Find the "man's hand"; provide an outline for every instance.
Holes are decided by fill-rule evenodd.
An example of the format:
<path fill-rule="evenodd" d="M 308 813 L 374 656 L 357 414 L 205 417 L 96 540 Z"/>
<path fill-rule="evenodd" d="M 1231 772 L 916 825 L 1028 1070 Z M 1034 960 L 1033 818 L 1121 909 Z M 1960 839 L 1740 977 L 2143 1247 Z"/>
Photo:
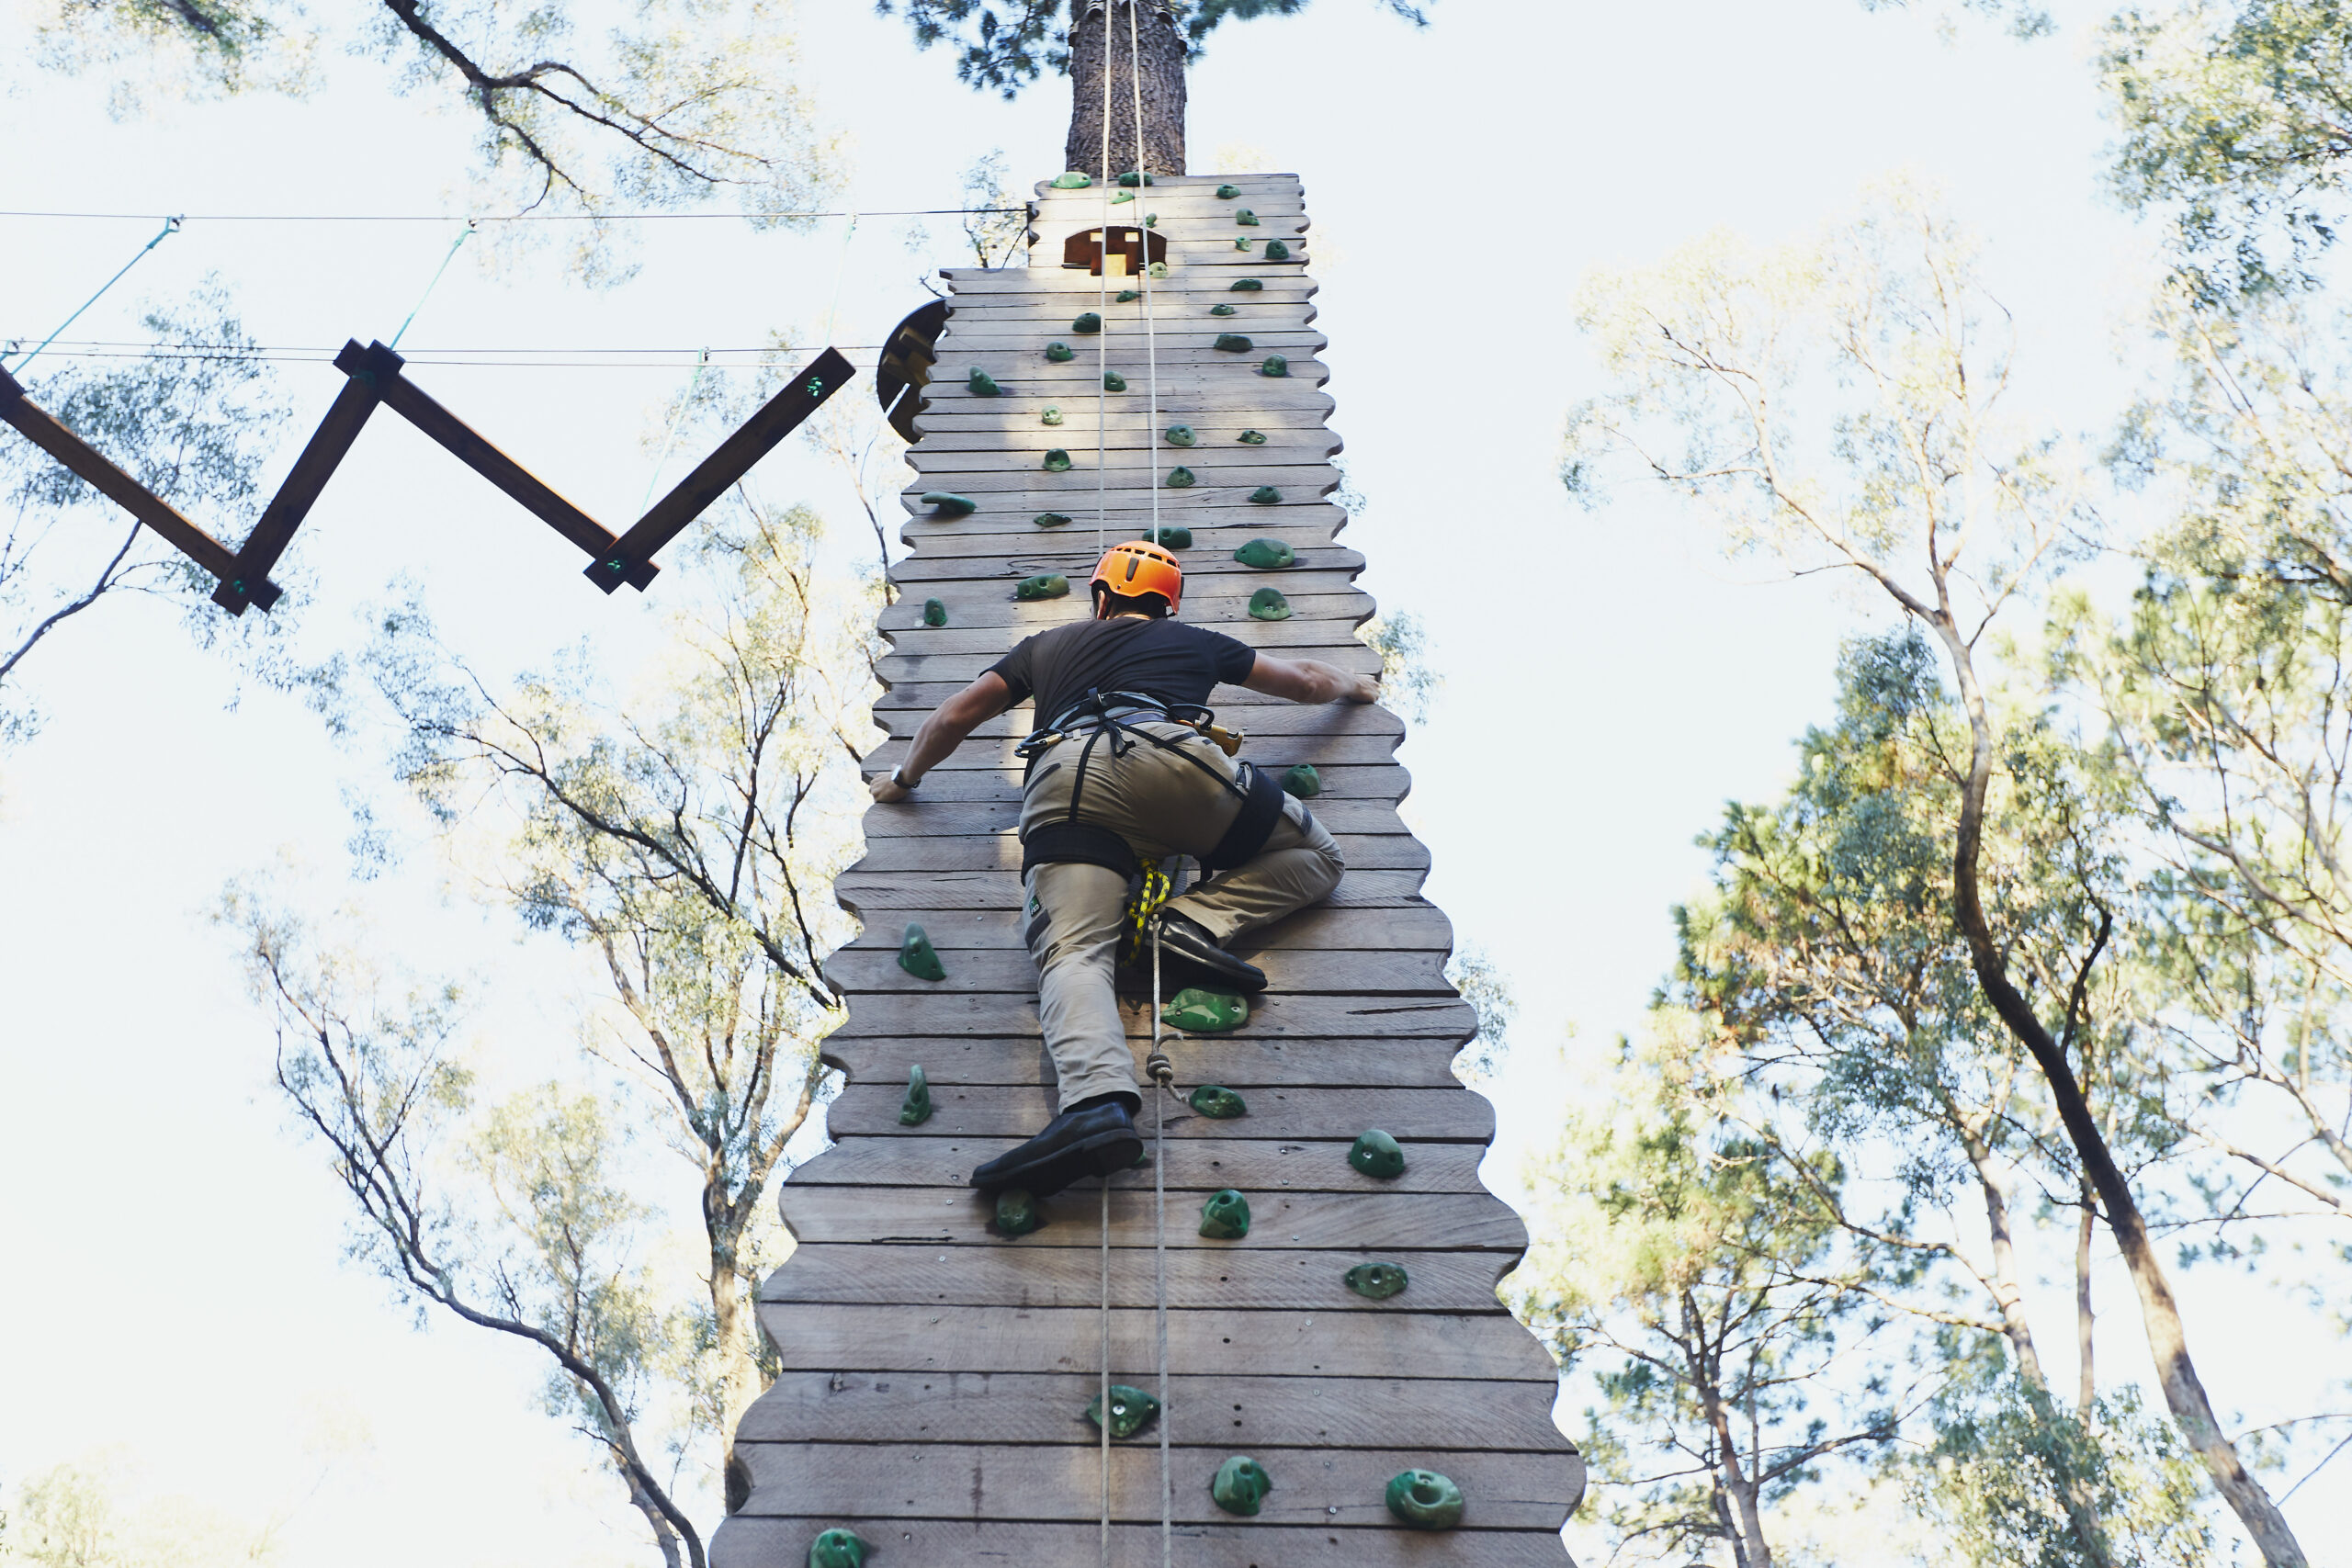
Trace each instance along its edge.
<path fill-rule="evenodd" d="M 913 790 L 897 782 L 893 775 L 894 771 L 877 775 L 873 781 L 870 789 L 872 797 L 876 803 L 888 804 L 902 802 L 911 797 Z"/>
<path fill-rule="evenodd" d="M 1380 694 L 1379 677 L 1369 675 L 1353 676 L 1354 690 L 1343 694 L 1343 700 L 1359 705 L 1369 705 L 1378 701 Z"/>
<path fill-rule="evenodd" d="M 1375 676 L 1353 674 L 1328 662 L 1310 659 L 1283 660 L 1260 651 L 1250 674 L 1241 683 L 1249 689 L 1294 702 L 1317 703 L 1341 701 L 1363 705 L 1377 701 L 1381 692 Z"/>

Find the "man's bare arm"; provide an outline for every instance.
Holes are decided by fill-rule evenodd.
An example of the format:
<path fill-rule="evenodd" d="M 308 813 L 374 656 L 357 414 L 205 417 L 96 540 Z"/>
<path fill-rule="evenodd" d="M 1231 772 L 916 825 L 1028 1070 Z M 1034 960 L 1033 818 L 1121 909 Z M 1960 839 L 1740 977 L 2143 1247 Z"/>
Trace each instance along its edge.
<path fill-rule="evenodd" d="M 927 773 L 947 758 L 976 728 L 1007 710 L 1012 704 L 1012 691 L 1001 676 L 990 670 L 940 705 L 918 728 L 908 755 L 897 771 L 907 784 L 896 783 L 888 773 L 874 779 L 871 789 L 874 799 L 883 804 L 902 801 Z"/>
<path fill-rule="evenodd" d="M 1317 704 L 1340 700 L 1366 705 L 1377 700 L 1380 691 L 1376 678 L 1352 674 L 1322 661 L 1306 659 L 1288 660 L 1276 658 L 1259 651 L 1250 673 L 1241 683 L 1250 690 L 1299 703 Z"/>

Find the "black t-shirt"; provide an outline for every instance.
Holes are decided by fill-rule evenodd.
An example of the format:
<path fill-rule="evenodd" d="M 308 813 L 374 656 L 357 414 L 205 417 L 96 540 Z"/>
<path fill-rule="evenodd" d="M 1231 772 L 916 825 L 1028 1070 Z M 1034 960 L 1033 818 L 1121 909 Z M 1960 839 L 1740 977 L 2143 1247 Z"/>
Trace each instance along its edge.
<path fill-rule="evenodd" d="M 991 669 L 1008 683 L 1014 703 L 1035 696 L 1040 723 L 1050 721 L 1089 691 L 1141 693 L 1170 704 L 1204 704 L 1216 684 L 1244 682 L 1255 665 L 1257 651 L 1232 637 L 1170 618 L 1077 621 L 1026 637 Z"/>

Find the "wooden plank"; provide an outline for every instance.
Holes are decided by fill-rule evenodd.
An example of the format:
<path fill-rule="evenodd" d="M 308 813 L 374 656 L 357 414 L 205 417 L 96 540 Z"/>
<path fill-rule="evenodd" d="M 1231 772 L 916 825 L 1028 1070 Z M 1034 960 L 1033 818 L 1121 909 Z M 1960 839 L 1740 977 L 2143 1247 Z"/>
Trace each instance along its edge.
<path fill-rule="evenodd" d="M 1453 1251 L 1276 1250 L 1252 1254 L 1249 1269 L 1238 1269 L 1229 1255 L 1172 1247 L 1167 1259 L 1169 1305 L 1202 1310 L 1291 1309 L 1339 1312 L 1418 1310 L 1502 1313 L 1494 1288 L 1512 1259 L 1505 1254 Z M 805 1244 L 762 1291 L 765 1302 L 1084 1308 L 1101 1302 L 1100 1257 L 1085 1249 Z M 1114 1259 L 1112 1292 L 1115 1306 L 1150 1307 L 1156 1298 L 1152 1256 L 1138 1248 L 1123 1251 Z M 1342 1277 L 1350 1268 L 1379 1259 L 1406 1269 L 1410 1281 L 1407 1291 L 1384 1302 L 1371 1301 L 1347 1289 Z M 1197 1200 L 1171 1201 L 1171 1226 L 1195 1220 Z"/>
<path fill-rule="evenodd" d="M 920 453 L 936 441 L 947 446 L 959 438 L 1037 433 L 1057 428 L 1067 436 L 1072 426 L 1046 427 L 1040 424 L 1035 408 L 1001 409 L 982 400 L 966 400 L 953 409 L 931 409 L 919 417 L 924 434 L 911 450 Z M 1264 410 L 1228 412 L 1191 421 L 1203 445 L 1232 445 L 1244 429 L 1256 429 L 1271 437 L 1304 443 L 1325 437 L 1339 439 L 1321 411 L 1297 408 L 1268 408 Z M 1115 438 L 1149 444 L 1174 420 L 1164 415 L 1155 420 L 1149 410 L 1106 406 L 1098 425 L 1094 410 L 1086 411 L 1083 426 L 1090 438 L 1099 428 Z"/>
<path fill-rule="evenodd" d="M 632 569 L 650 562 L 652 557 L 854 377 L 854 367 L 840 352 L 831 346 L 786 379 L 783 387 L 620 537 L 608 558 L 591 564 L 588 575 L 609 593 L 623 581 L 636 581 Z"/>
<path fill-rule="evenodd" d="M 1450 998 L 1360 998 L 1268 995 L 1254 998 L 1245 1030 L 1261 1036 L 1291 1035 L 1328 1037 L 1348 1033 L 1466 1040 L 1476 1025 L 1468 1005 Z M 855 999 L 849 1018 L 834 1036 L 854 1039 L 881 1034 L 954 1036 L 968 1034 L 1001 1036 L 1028 1033 L 1037 1029 L 1034 1001 L 1002 996 L 907 995 L 885 993 Z M 1122 1008 L 1140 1019 L 1148 1004 L 1127 998 Z M 1011 873 L 998 873 L 1007 886 L 1018 886 Z M 1148 1037 L 1148 1022 L 1136 1032 Z"/>
<path fill-rule="evenodd" d="M 602 525 L 526 469 L 398 371 L 377 377 L 377 390 L 382 401 L 579 548 L 594 557 L 608 557 L 616 540 Z"/>
<path fill-rule="evenodd" d="M 913 798 L 887 810 L 868 810 L 863 821 L 868 840 L 895 838 L 922 839 L 951 835 L 991 836 L 1013 833 L 1020 816 L 1020 799 L 1011 795 L 984 803 L 926 801 L 927 782 Z M 1316 818 L 1335 834 L 1401 834 L 1407 831 L 1393 806 L 1385 802 L 1325 799 L 1318 795 L 1310 803 Z"/>
<path fill-rule="evenodd" d="M 918 651 L 887 653 L 876 661 L 876 671 L 888 689 L 908 683 L 924 683 L 957 689 L 987 671 L 1009 651 L 1010 638 L 991 637 L 989 646 L 966 652 Z M 1285 659 L 1310 659 L 1354 672 L 1377 675 L 1383 667 L 1380 654 L 1336 626 L 1321 645 L 1271 646 L 1254 637 L 1249 640 L 1261 650 Z M 1271 623 L 1251 623 L 1253 631 Z"/>
<path fill-rule="evenodd" d="M 836 891 L 843 907 L 854 913 L 870 912 L 876 917 L 899 919 L 934 918 L 943 910 L 1008 909 L 1017 907 L 1022 898 L 1022 882 L 1013 872 L 909 873 L 860 874 L 854 870 L 837 879 Z M 1418 903 L 1425 874 L 1418 871 L 1351 871 L 1326 904 L 1345 908 L 1387 908 Z M 1268 1010 L 1260 1009 L 1261 1021 Z"/>
<path fill-rule="evenodd" d="M 1101 1459 L 1092 1446 L 991 1446 L 944 1444 L 749 1444 L 735 1449 L 754 1480 L 752 1511 L 764 1496 L 797 1514 L 856 1513 L 863 1517 L 1097 1520 Z M 1319 1459 L 1302 1454 L 1272 1473 L 1272 1487 L 1255 1518 L 1258 1523 L 1394 1529 L 1383 1499 L 1387 1481 L 1400 1471 L 1426 1467 L 1452 1476 L 1469 1500 L 1461 1529 L 1560 1529 L 1580 1489 L 1560 1457 L 1501 1452 L 1389 1449 L 1326 1450 Z M 1130 1443 L 1110 1449 L 1114 1517 L 1156 1518 L 1161 1499 L 1159 1461 L 1156 1448 Z M 1232 1450 L 1223 1446 L 1171 1450 L 1174 1517 L 1191 1524 L 1226 1520 L 1209 1494 L 1208 1480 Z"/>
<path fill-rule="evenodd" d="M 1344 1337 L 1332 1333 L 1329 1314 L 1286 1312 L 1238 1314 L 1172 1311 L 1168 1315 L 1170 1366 L 1215 1366 L 1230 1375 L 1331 1376 L 1391 1379 L 1532 1381 L 1552 1375 L 1553 1360 L 1535 1338 L 1509 1315 L 1397 1313 L 1349 1315 Z M 1101 1314 L 1096 1310 L 892 1307 L 798 1304 L 759 1307 L 760 1324 L 778 1351 L 779 1370 L 837 1372 L 1094 1372 L 1099 1367 Z M 1149 1311 L 1114 1308 L 1110 1314 L 1114 1376 L 1133 1382 L 1127 1370 L 1155 1366 L 1155 1315 Z"/>
<path fill-rule="evenodd" d="M 951 490 L 976 498 L 985 495 L 1024 494 L 1038 496 L 1040 505 L 1062 511 L 1076 519 L 1080 495 L 1091 511 L 1097 480 L 1091 451 L 1071 450 L 1073 468 L 1064 473 L 1048 473 L 1038 461 L 953 466 L 943 472 L 922 471 L 900 496 L 911 515 L 927 515 L 930 509 L 919 497 L 926 491 Z M 1319 497 L 1335 490 L 1342 478 L 1334 465 L 1319 460 L 1281 466 L 1247 459 L 1226 467 L 1204 462 L 1195 472 L 1196 485 L 1162 496 L 1164 519 L 1171 502 L 1182 506 L 1192 490 L 1239 493 L 1232 499 L 1247 505 L 1246 496 L 1261 485 L 1272 485 L 1283 492 Z M 1125 462 L 1114 462 L 1103 475 L 1106 489 L 1124 489 L 1144 499 L 1146 506 L 1159 480 L 1186 455 L 1172 452 L 1161 455 L 1135 454 Z M 1258 510 L 1279 513 L 1278 506 Z"/>
<path fill-rule="evenodd" d="M 862 871 L 949 872 L 1001 869 L 1016 872 L 1023 863 L 1023 847 L 1009 833 L 991 837 L 956 836 L 935 839 L 886 837 L 869 842 L 866 855 L 858 864 Z M 1431 863 L 1428 849 L 1409 834 L 1335 835 L 1347 865 L 1356 870 L 1427 870 Z"/>
<path fill-rule="evenodd" d="M 1435 1534 L 1386 1528 L 1353 1529 L 1263 1524 L 1253 1518 L 1175 1528 L 1174 1559 L 1185 1568 L 1574 1568 L 1555 1531 L 1460 1530 Z M 728 1517 L 711 1540 L 711 1568 L 798 1568 L 818 1531 L 838 1525 L 855 1525 L 864 1538 L 885 1543 L 891 1558 L 876 1558 L 876 1568 L 902 1564 L 954 1564 L 967 1568 L 1091 1568 L 1099 1562 L 1097 1524 L 981 1523 L 937 1520 L 872 1520 L 858 1515 L 806 1517 L 742 1514 Z M 1107 1568 L 1161 1568 L 1163 1542 L 1155 1505 L 1148 1523 L 1114 1524 Z"/>
<path fill-rule="evenodd" d="M 1261 953 L 1256 957 L 1272 989 L 1284 994 L 1399 995 L 1451 995 L 1453 989 L 1442 977 L 1443 956 L 1433 953 Z M 846 949 L 827 961 L 825 973 L 845 990 L 862 994 L 905 992 L 921 995 L 1022 993 L 1035 989 L 1037 973 L 1026 952 L 971 953 L 950 964 L 946 979 L 934 983 L 908 974 L 898 964 L 895 953 Z"/>
<path fill-rule="evenodd" d="M 1309 739 L 1385 738 L 1393 744 L 1403 738 L 1403 721 L 1378 705 L 1272 705 L 1250 709 L 1250 728 L 1254 747 L 1272 746 L 1277 736 L 1298 743 L 1283 749 L 1307 754 Z M 972 736 L 983 743 L 1002 737 L 1025 737 L 1035 726 L 1034 709 L 1023 705 L 976 726 Z M 910 732 L 932 704 L 910 702 L 876 706 L 874 722 L 894 729 L 902 723 Z M 900 696 L 900 693 L 886 694 L 886 699 Z"/>
<path fill-rule="evenodd" d="M 1035 628 L 951 623 L 943 628 L 921 625 L 920 617 L 924 596 L 909 596 L 905 607 L 912 618 L 907 626 L 883 629 L 881 636 L 898 651 L 889 658 L 933 654 L 989 656 L 991 662 Z M 1233 635 L 1244 632 L 1254 647 L 1297 651 L 1298 655 L 1321 658 L 1327 651 L 1363 646 L 1357 638 L 1353 626 L 1342 619 L 1295 615 L 1283 621 L 1243 621 Z"/>
<path fill-rule="evenodd" d="M 1410 1436 L 1436 1450 L 1509 1450 L 1555 1453 L 1574 1450 L 1549 1416 L 1557 1391 L 1556 1381 L 1464 1382 L 1436 1401 L 1426 1387 L 1407 1381 L 1199 1375 L 1171 1372 L 1164 1416 L 1173 1436 L 1229 1444 L 1232 1451 L 1388 1448 L 1398 1439 L 1397 1410 L 1411 1410 Z M 751 1441 L 831 1440 L 847 1442 L 903 1440 L 916 1431 L 940 1442 L 1063 1443 L 1095 1433 L 1082 1413 L 1098 1388 L 1082 1376 L 1015 1373 L 873 1374 L 835 1377 L 818 1371 L 782 1375 L 747 1413 L 739 1435 Z"/>
<path fill-rule="evenodd" d="M 212 593 L 214 602 L 236 615 L 252 603 L 267 609 L 277 594 L 267 577 L 379 401 L 371 380 L 346 374 L 346 379 L 255 525 L 237 551 L 232 573 Z M 348 340 L 336 357 L 337 368 L 357 368 L 367 353 L 355 340 Z"/>
<path fill-rule="evenodd" d="M 1250 1192 L 1254 1225 L 1248 1238 L 1211 1243 L 1193 1235 L 1181 1209 L 1171 1209 L 1170 1247 L 1242 1253 L 1285 1247 L 1347 1251 L 1405 1249 L 1463 1250 L 1515 1258 L 1526 1249 L 1526 1231 L 1510 1208 L 1488 1194 L 1324 1193 L 1279 1189 Z M 1091 1183 L 1043 1201 L 1041 1228 L 1012 1241 L 992 1232 L 993 1203 L 969 1190 L 797 1187 L 787 1183 L 781 1192 L 782 1217 L 798 1243 L 1100 1249 L 1101 1236 L 1097 1192 Z M 1111 1229 L 1114 1247 L 1148 1249 L 1154 1235 L 1152 1194 L 1141 1190 L 1114 1200 Z"/>
<path fill-rule="evenodd" d="M 1441 910 L 1426 905 L 1405 910 L 1360 910 L 1311 907 L 1234 940 L 1234 951 L 1244 953 L 1292 952 L 1353 953 L 1371 951 L 1402 953 L 1451 952 L 1453 926 Z M 1024 952 L 1020 919 L 1009 912 L 967 915 L 927 928 L 934 947 L 941 952 Z M 902 936 L 898 927 L 876 927 L 863 931 L 843 951 L 896 953 Z M 868 812 L 868 832 L 881 812 Z M 1318 796 L 1317 812 L 1327 805 Z"/>
<path fill-rule="evenodd" d="M 1328 415 L 1337 404 L 1295 366 L 1291 376 L 1280 378 L 1264 378 L 1244 366 L 1223 377 L 1161 377 L 1159 418 L 1193 423 L 1222 413 L 1252 415 L 1272 409 L 1317 410 Z M 931 409 L 969 412 L 973 405 L 987 403 L 1008 413 L 1021 412 L 1035 421 L 1048 403 L 1061 408 L 1067 423 L 1081 419 L 1080 409 L 1092 409 L 1099 381 L 1068 367 L 1044 367 L 1056 374 L 1022 375 L 1010 383 L 1001 382 L 998 399 L 974 398 L 960 378 L 930 382 L 923 394 Z M 1140 366 L 1114 362 L 1113 367 L 1131 381 L 1128 392 L 1107 394 L 1102 400 L 1113 411 L 1152 418 L 1144 391 L 1136 383 Z"/>
<path fill-rule="evenodd" d="M 1233 1162 L 1247 1158 L 1258 1187 L 1271 1190 L 1402 1193 L 1484 1193 L 1478 1172 L 1487 1151 L 1481 1145 L 1442 1143 L 1420 1143 L 1401 1177 L 1384 1181 L 1362 1175 L 1346 1163 L 1348 1140 L 1200 1138 L 1173 1141 L 1167 1145 L 1163 1179 L 1169 1191 L 1204 1194 L 1227 1185 Z M 969 1194 L 968 1177 L 975 1167 L 1015 1145 L 1017 1138 L 947 1140 L 898 1138 L 894 1131 L 885 1135 L 850 1135 L 791 1172 L 788 1186 L 793 1190 L 826 1186 L 870 1189 L 877 1184 L 908 1188 L 933 1187 L 941 1199 Z M 1153 1176 L 1148 1168 L 1114 1178 L 1114 1201 L 1125 1203 L 1130 1191 L 1148 1202 Z"/>
<path fill-rule="evenodd" d="M 1351 1139 L 1369 1126 L 1386 1130 L 1406 1145 L 1408 1162 L 1416 1140 L 1483 1142 L 1493 1134 L 1494 1109 L 1483 1096 L 1461 1088 L 1363 1088 L 1243 1085 L 1253 1114 L 1227 1122 L 1190 1113 L 1170 1114 L 1165 1129 L 1168 1138 L 1245 1136 L 1259 1130 L 1242 1124 L 1258 1122 L 1267 1135 L 1291 1139 Z M 848 1084 L 828 1111 L 827 1126 L 835 1137 L 863 1134 L 954 1138 L 1028 1136 L 1040 1127 L 1054 1109 L 1039 1088 L 955 1082 L 942 1073 L 932 1077 L 934 1114 L 919 1127 L 904 1128 L 898 1122 L 905 1084 L 895 1081 Z M 853 1018 L 876 1005 L 877 997 L 869 993 L 853 1000 Z M 1182 1062 L 1188 1054 L 1189 1039 L 1168 1042 L 1170 1059 Z"/>
<path fill-rule="evenodd" d="M 0 369 L 0 416 L 66 468 L 94 487 L 204 570 L 225 581 L 235 574 L 235 560 L 230 549 L 104 457 L 29 399 L 14 378 Z"/>
<path fill-rule="evenodd" d="M 917 806 L 947 802 L 999 801 L 1017 799 L 1022 785 L 1019 766 L 973 765 L 969 758 L 960 766 L 953 759 L 925 776 L 913 801 L 902 804 L 910 811 Z M 1377 763 L 1330 763 L 1317 761 L 1324 790 L 1314 801 L 1315 805 L 1357 798 L 1396 804 L 1410 794 L 1409 772 L 1390 761 Z M 868 758 L 869 768 L 887 766 Z M 1318 745 L 1318 753 L 1329 749 Z"/>

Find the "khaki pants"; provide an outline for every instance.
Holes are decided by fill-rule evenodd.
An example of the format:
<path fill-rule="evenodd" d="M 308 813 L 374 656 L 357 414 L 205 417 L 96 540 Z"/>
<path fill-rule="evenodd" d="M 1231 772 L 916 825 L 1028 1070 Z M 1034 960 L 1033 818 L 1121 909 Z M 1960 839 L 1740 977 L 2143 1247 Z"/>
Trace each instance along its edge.
<path fill-rule="evenodd" d="M 1059 1109 L 1109 1092 L 1137 1092 L 1136 1072 L 1114 993 L 1114 969 L 1129 878 L 1091 863 L 1038 865 L 1025 881 L 1024 940 L 1040 970 L 1040 1014 L 1045 1042 L 1057 1075 Z M 1203 856 L 1216 846 L 1239 812 L 1240 797 L 1218 781 L 1234 779 L 1238 766 L 1216 745 L 1185 725 L 1159 721 L 1138 727 L 1182 745 L 1182 756 L 1136 738 L 1124 757 L 1114 756 L 1110 732 L 1089 745 L 1086 732 L 1074 733 L 1035 761 L 1024 793 L 1020 831 L 1068 818 L 1073 791 L 1078 789 L 1080 819 L 1115 831 L 1145 857 Z M 1282 815 L 1258 855 L 1170 900 L 1167 907 L 1205 927 L 1220 943 L 1330 895 L 1345 870 L 1338 845 L 1299 800 L 1285 795 Z M 1209 765 L 1213 777 L 1189 758 Z"/>

